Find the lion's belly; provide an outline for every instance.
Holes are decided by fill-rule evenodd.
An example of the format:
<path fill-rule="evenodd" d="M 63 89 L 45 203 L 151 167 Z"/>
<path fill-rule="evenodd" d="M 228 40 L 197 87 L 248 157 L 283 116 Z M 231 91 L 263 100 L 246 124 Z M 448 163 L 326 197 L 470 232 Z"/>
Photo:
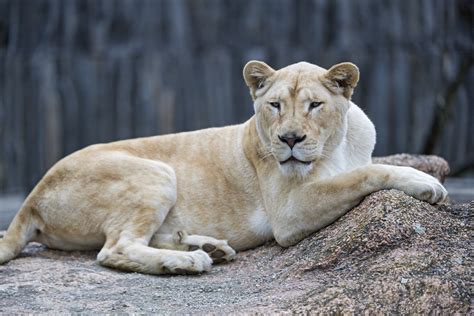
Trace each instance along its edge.
<path fill-rule="evenodd" d="M 175 206 L 171 209 L 158 233 L 171 233 L 177 230 L 184 230 L 189 234 L 202 235 L 227 240 L 234 249 L 239 250 L 251 248 L 262 244 L 272 238 L 271 227 L 261 202 L 257 199 L 257 195 L 245 191 L 252 188 L 242 188 L 217 175 L 213 177 L 208 177 L 203 173 L 197 171 L 188 173 L 187 179 L 180 181 L 178 175 L 178 198 Z"/>
<path fill-rule="evenodd" d="M 178 206 L 173 208 L 158 232 L 160 234 L 172 233 L 178 230 L 183 230 L 190 234 L 206 236 L 227 240 L 230 246 L 237 250 L 242 250 L 252 248 L 261 245 L 267 241 L 273 239 L 271 227 L 267 217 L 262 208 L 258 207 L 252 210 L 242 210 L 234 212 L 229 212 L 223 209 L 216 209 L 215 212 L 203 212 L 197 207 L 183 208 Z"/>
<path fill-rule="evenodd" d="M 271 238 L 271 230 L 267 221 L 261 212 L 263 203 L 255 171 L 245 155 L 243 149 L 242 140 L 245 130 L 245 124 L 216 130 L 211 130 L 186 135 L 175 139 L 175 149 L 173 155 L 160 157 L 175 171 L 177 182 L 177 200 L 175 205 L 170 211 L 158 233 L 170 233 L 179 229 L 185 230 L 189 234 L 198 234 L 228 240 L 230 245 L 237 249 L 250 248 L 261 244 Z M 256 212 L 261 215 L 254 215 Z"/>
<path fill-rule="evenodd" d="M 105 236 L 101 234 L 88 235 L 78 236 L 70 234 L 58 234 L 57 232 L 49 231 L 48 232 L 39 234 L 33 241 L 39 242 L 53 249 L 66 250 L 97 250 L 101 248 L 105 242 Z"/>

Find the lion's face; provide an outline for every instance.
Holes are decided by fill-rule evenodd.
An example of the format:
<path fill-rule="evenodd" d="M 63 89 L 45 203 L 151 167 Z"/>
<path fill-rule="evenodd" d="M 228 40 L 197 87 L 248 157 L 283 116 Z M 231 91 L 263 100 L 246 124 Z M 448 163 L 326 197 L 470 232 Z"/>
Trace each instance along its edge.
<path fill-rule="evenodd" d="M 276 71 L 263 62 L 251 61 L 244 67 L 244 77 L 253 97 L 257 123 L 257 129 L 259 137 L 265 148 L 263 155 L 274 156 L 284 174 L 306 175 L 311 170 L 313 163 L 329 154 L 341 140 L 346 128 L 346 114 L 350 104 L 349 100 L 359 77 L 359 72 L 355 65 L 348 63 L 339 64 L 327 70 L 308 63 L 298 63 Z"/>

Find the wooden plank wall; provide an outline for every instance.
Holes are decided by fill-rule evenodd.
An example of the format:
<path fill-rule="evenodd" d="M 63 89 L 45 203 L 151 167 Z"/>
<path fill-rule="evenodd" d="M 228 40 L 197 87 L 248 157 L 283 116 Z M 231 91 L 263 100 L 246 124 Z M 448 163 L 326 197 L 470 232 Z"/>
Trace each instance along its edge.
<path fill-rule="evenodd" d="M 297 1 L 275 0 L 129 0 L 0 0 L 0 192 L 28 191 L 52 164 L 65 155 L 93 143 L 243 122 L 252 115 L 252 103 L 241 76 L 242 67 L 249 59 L 262 59 L 277 68 L 303 59 L 327 67 L 342 61 L 352 61 L 361 68 L 361 81 L 353 98 L 372 118 L 378 129 L 377 155 L 405 152 L 420 152 L 426 139 L 434 110 L 435 99 L 442 94 L 447 84 L 455 77 L 462 57 L 473 53 L 473 2 L 468 0 L 301 0 Z M 435 151 L 449 160 L 454 169 L 474 160 L 473 88 L 474 75 L 472 70 L 460 86 L 449 122 Z"/>

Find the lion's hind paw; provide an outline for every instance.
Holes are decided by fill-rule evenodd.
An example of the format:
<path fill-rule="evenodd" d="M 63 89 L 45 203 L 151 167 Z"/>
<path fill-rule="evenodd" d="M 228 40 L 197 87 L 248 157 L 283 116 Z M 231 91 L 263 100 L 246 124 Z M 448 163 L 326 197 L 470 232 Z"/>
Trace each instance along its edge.
<path fill-rule="evenodd" d="M 230 261 L 234 259 L 236 254 L 235 250 L 231 248 L 226 240 L 219 240 L 211 237 L 196 235 L 187 235 L 186 233 L 179 231 L 177 234 L 180 243 L 183 244 L 188 245 L 188 251 L 194 251 L 200 249 L 206 252 L 212 259 L 214 264 L 216 264 Z"/>

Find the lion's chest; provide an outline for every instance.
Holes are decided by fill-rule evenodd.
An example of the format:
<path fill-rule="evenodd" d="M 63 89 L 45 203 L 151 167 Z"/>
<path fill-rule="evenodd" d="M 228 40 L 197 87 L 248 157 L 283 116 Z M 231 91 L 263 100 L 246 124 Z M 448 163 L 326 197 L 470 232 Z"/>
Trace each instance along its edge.
<path fill-rule="evenodd" d="M 271 239 L 273 235 L 271 226 L 267 215 L 263 207 L 258 207 L 254 212 L 250 214 L 249 221 L 249 225 L 250 229 L 254 234 L 263 239 L 267 240 Z"/>

